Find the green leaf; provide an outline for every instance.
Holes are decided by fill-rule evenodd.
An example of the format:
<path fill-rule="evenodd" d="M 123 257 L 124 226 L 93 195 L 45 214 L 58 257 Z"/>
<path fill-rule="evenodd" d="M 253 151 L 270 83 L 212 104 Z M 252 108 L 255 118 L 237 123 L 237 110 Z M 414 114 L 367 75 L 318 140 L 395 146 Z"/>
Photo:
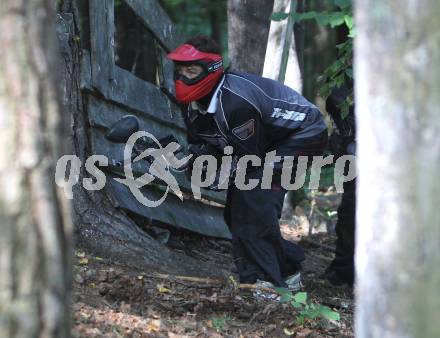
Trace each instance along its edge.
<path fill-rule="evenodd" d="M 292 300 L 293 296 L 290 294 L 283 294 L 282 296 L 281 294 L 280 301 L 283 303 L 287 303 Z"/>
<path fill-rule="evenodd" d="M 341 87 L 345 82 L 345 77 L 343 72 L 342 74 L 341 74 L 334 78 L 334 82 L 336 86 L 337 87 Z"/>
<path fill-rule="evenodd" d="M 327 99 L 331 92 L 330 85 L 327 83 L 321 87 L 319 91 L 320 92 L 320 96 L 325 100 Z"/>
<path fill-rule="evenodd" d="M 273 14 L 272 12 L 271 19 L 273 21 L 280 21 L 284 20 L 289 17 L 289 13 L 278 12 L 274 12 Z"/>
<path fill-rule="evenodd" d="M 328 13 L 324 12 L 325 13 L 317 13 L 315 17 L 316 22 L 321 26 L 327 26 L 325 25 L 329 24 L 330 17 Z"/>
<path fill-rule="evenodd" d="M 340 105 L 341 113 L 341 118 L 344 119 L 349 115 L 349 105 L 347 101 L 345 101 Z"/>
<path fill-rule="evenodd" d="M 349 15 L 345 15 L 344 18 L 345 23 L 347 27 L 351 30 L 352 29 L 354 24 L 353 17 L 354 16 Z"/>
<path fill-rule="evenodd" d="M 305 317 L 312 320 L 315 319 L 321 315 L 321 313 L 320 309 L 312 304 L 313 306 L 306 310 L 301 311 L 300 314 Z"/>
<path fill-rule="evenodd" d="M 331 310 L 329 307 L 325 306 L 320 306 L 320 315 L 325 318 L 329 320 L 338 321 L 340 320 L 340 316 L 338 312 Z"/>
<path fill-rule="evenodd" d="M 347 68 L 345 71 L 346 75 L 352 79 L 353 79 L 353 68 Z"/>
<path fill-rule="evenodd" d="M 298 309 L 302 308 L 303 305 L 301 303 L 293 301 L 291 301 L 291 305 L 296 309 Z"/>
<path fill-rule="evenodd" d="M 293 18 L 293 22 L 296 23 L 301 21 L 302 20 L 301 18 L 301 14 L 303 13 L 299 13 L 295 12 L 294 13 L 290 13 L 291 17 Z"/>
<path fill-rule="evenodd" d="M 292 301 L 294 297 L 291 291 L 285 288 L 274 288 L 276 292 L 280 295 L 280 300 L 282 303 L 286 303 Z"/>
<path fill-rule="evenodd" d="M 350 38 L 354 38 L 356 35 L 356 28 L 355 26 L 351 29 L 350 30 L 348 36 Z"/>
<path fill-rule="evenodd" d="M 344 22 L 345 24 L 345 18 L 344 20 L 345 15 L 341 12 L 336 12 L 329 15 L 329 23 L 332 28 L 343 24 Z"/>
<path fill-rule="evenodd" d="M 345 53 L 353 49 L 353 43 L 352 39 L 349 39 L 344 42 L 340 44 L 336 45 L 337 49 L 339 49 L 339 53 Z"/>
<path fill-rule="evenodd" d="M 305 292 L 297 292 L 293 297 L 294 301 L 300 303 L 305 304 L 307 300 L 307 293 Z"/>
<path fill-rule="evenodd" d="M 300 13 L 296 13 L 297 19 L 297 21 L 307 20 L 311 19 L 315 19 L 317 15 L 320 15 L 315 11 L 310 11 L 308 12 Z"/>
<path fill-rule="evenodd" d="M 334 3 L 342 9 L 346 8 L 352 5 L 351 0 L 335 0 Z"/>
<path fill-rule="evenodd" d="M 217 332 L 221 332 L 221 331 L 225 330 L 227 323 L 231 318 L 229 316 L 225 315 L 218 317 L 214 316 L 210 318 L 213 328 L 215 328 Z"/>
<path fill-rule="evenodd" d="M 338 59 L 339 60 L 334 61 L 330 67 L 329 68 L 330 72 L 332 73 L 331 75 L 333 76 L 340 72 L 342 68 L 344 65 L 342 61 Z"/>
<path fill-rule="evenodd" d="M 296 322 L 298 326 L 301 326 L 305 324 L 305 320 L 304 316 L 299 316 L 298 318 L 297 316 Z"/>

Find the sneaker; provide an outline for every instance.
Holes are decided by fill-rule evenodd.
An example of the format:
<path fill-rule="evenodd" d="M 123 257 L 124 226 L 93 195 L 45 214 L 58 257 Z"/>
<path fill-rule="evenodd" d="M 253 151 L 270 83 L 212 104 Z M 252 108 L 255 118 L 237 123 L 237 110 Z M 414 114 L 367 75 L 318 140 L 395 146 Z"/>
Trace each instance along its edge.
<path fill-rule="evenodd" d="M 255 289 L 253 292 L 253 296 L 256 298 L 265 300 L 278 301 L 280 300 L 280 296 L 273 290 L 275 286 L 271 282 L 259 280 L 258 279 L 254 285 L 256 285 L 255 286 L 267 289 L 271 289 L 274 291 L 272 292 L 271 292 L 267 290 Z"/>
<path fill-rule="evenodd" d="M 298 273 L 289 276 L 285 279 L 285 283 L 287 284 L 289 290 L 293 292 L 295 292 L 301 290 L 303 287 L 304 286 L 301 281 L 301 275 L 299 271 Z"/>

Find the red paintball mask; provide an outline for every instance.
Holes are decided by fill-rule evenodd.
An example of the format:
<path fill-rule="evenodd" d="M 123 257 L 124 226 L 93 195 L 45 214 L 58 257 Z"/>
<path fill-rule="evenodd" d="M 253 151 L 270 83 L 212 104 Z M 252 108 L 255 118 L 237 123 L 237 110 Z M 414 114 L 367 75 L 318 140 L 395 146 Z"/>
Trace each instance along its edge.
<path fill-rule="evenodd" d="M 223 61 L 221 55 L 212 53 L 201 52 L 193 46 L 188 44 L 183 44 L 167 55 L 168 58 L 178 64 L 187 65 L 193 65 L 195 64 L 201 66 L 203 70 L 197 77 L 190 79 L 181 74 L 176 70 L 174 74 L 176 97 L 179 102 L 188 103 L 198 100 L 209 94 L 222 76 L 223 72 Z"/>

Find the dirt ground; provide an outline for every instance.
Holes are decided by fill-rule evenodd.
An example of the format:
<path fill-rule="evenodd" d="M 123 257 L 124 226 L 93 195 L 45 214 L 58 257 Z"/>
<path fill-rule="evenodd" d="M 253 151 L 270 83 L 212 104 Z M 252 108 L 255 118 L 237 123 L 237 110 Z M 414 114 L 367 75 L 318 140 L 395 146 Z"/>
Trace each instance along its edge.
<path fill-rule="evenodd" d="M 253 290 L 240 288 L 235 281 L 233 272 L 229 281 L 222 281 L 186 278 L 181 276 L 159 275 L 152 271 L 138 271 L 111 262 L 103 258 L 93 257 L 80 250 L 76 250 L 76 261 L 74 273 L 73 337 L 225 337 L 330 337 L 353 337 L 353 299 L 352 290 L 347 287 L 334 287 L 319 278 L 332 258 L 334 237 L 326 233 L 322 233 L 305 236 L 304 230 L 297 223 L 295 227 L 284 223 L 281 227 L 284 237 L 298 242 L 304 249 L 307 257 L 302 274 L 304 289 L 310 301 L 330 307 L 340 314 L 340 321 L 334 321 L 318 318 L 300 323 L 298 320 L 299 312 L 288 303 L 257 299 L 253 295 Z M 200 260 L 214 262 L 221 268 L 231 271 L 232 267 L 231 246 L 228 241 L 212 239 L 201 236 L 190 236 L 183 234 L 173 239 L 172 247 Z"/>

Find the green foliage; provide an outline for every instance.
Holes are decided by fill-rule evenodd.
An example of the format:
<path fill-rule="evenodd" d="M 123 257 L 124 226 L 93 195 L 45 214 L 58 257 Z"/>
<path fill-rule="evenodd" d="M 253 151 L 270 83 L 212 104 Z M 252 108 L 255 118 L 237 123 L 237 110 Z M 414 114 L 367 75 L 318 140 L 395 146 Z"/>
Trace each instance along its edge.
<path fill-rule="evenodd" d="M 352 6 L 352 1 L 350 0 L 333 0 L 334 4 L 342 9 L 344 9 Z"/>
<path fill-rule="evenodd" d="M 271 20 L 276 21 L 281 21 L 287 19 L 289 17 L 289 13 L 275 12 L 271 14 Z"/>
<path fill-rule="evenodd" d="M 336 321 L 340 321 L 340 316 L 338 312 L 334 311 L 327 306 L 326 306 L 308 301 L 308 296 L 306 292 L 300 292 L 293 294 L 290 290 L 283 288 L 276 288 L 276 290 L 280 296 L 280 301 L 283 303 L 289 303 L 294 308 L 299 311 L 299 315 L 297 317 L 297 324 L 302 325 L 308 320 L 314 320 L 320 317 L 329 320 Z"/>
<path fill-rule="evenodd" d="M 292 13 L 273 13 L 271 19 L 275 21 L 281 21 L 292 16 L 296 23 L 306 20 L 315 20 L 319 26 L 328 26 L 335 28 L 342 25 L 346 26 L 348 31 L 347 40 L 343 43 L 337 46 L 337 60 L 326 69 L 320 78 L 321 86 L 319 91 L 322 98 L 326 100 L 331 93 L 332 88 L 340 87 L 346 83 L 350 83 L 353 79 L 353 68 L 352 64 L 353 54 L 353 39 L 356 34 L 356 29 L 353 16 L 353 11 L 352 0 L 330 0 L 331 4 L 336 8 L 331 11 L 326 11 L 320 12 L 312 11 L 301 13 L 294 12 Z M 353 93 L 339 106 L 342 118 L 345 118 L 349 112 L 349 107 L 353 104 L 354 100 Z"/>
<path fill-rule="evenodd" d="M 300 13 L 296 12 L 290 13 L 274 12 L 271 16 L 271 20 L 276 21 L 281 21 L 287 19 L 290 15 L 294 20 L 296 22 L 301 22 L 301 21 L 314 19 L 320 26 L 324 26 L 329 25 L 333 28 L 345 24 L 351 33 L 348 34 L 352 34 L 352 29 L 354 28 L 354 24 L 351 4 L 350 6 L 338 9 L 334 11 L 326 11 L 320 12 L 312 11 Z"/>
<path fill-rule="evenodd" d="M 330 164 L 332 165 L 326 165 L 321 168 L 321 171 L 319 179 L 319 187 L 326 188 L 328 188 L 334 185 L 334 165 Z M 311 173 L 311 168 L 307 168 L 309 169 L 306 172 L 305 181 L 303 191 L 304 189 L 303 199 L 307 197 L 306 196 L 311 190 L 309 188 Z M 330 155 L 330 154 L 326 152 L 322 155 L 325 157 L 325 156 Z"/>
<path fill-rule="evenodd" d="M 353 54 L 353 39 L 349 37 L 344 43 L 337 45 L 338 53 L 338 59 L 325 70 L 321 78 L 322 85 L 320 89 L 320 94 L 325 100 L 330 94 L 332 88 L 340 87 L 346 83 L 353 81 L 353 68 L 352 64 Z M 345 101 L 341 103 L 339 107 L 341 110 L 341 117 L 344 118 L 348 115 L 350 106 L 353 104 L 354 100 L 353 93 L 347 97 Z"/>
<path fill-rule="evenodd" d="M 179 29 L 184 38 L 200 34 L 211 36 L 222 46 L 224 58 L 227 59 L 227 11 L 226 7 L 227 1 L 223 0 L 214 1 L 208 0 L 159 0 L 162 6 Z M 220 32 L 220 36 L 214 36 L 213 26 L 218 25 Z"/>
<path fill-rule="evenodd" d="M 225 330 L 227 325 L 227 321 L 231 320 L 230 316 L 224 315 L 219 317 L 215 316 L 210 318 L 213 328 L 218 332 L 224 331 Z"/>

